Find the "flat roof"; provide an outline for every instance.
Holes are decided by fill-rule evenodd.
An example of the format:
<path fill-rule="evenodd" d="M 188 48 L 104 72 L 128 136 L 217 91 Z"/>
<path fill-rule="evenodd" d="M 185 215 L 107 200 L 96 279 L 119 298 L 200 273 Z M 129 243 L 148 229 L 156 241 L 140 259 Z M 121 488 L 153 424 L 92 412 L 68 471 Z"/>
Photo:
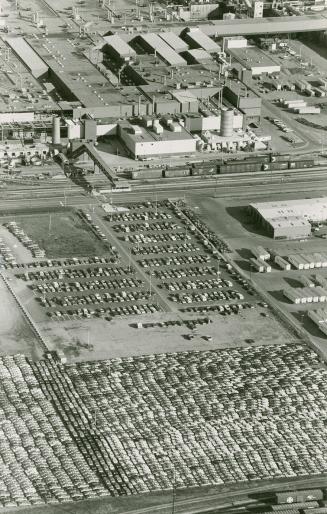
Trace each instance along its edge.
<path fill-rule="evenodd" d="M 297 199 L 285 201 L 266 202 L 250 204 L 250 206 L 254 209 L 266 220 L 271 223 L 273 220 L 277 220 L 281 218 L 290 219 L 297 218 L 299 217 L 306 222 L 310 219 L 322 219 L 327 218 L 327 197 L 319 197 L 321 198 L 307 199 Z"/>
<path fill-rule="evenodd" d="M 206 62 L 185 66 L 181 66 L 173 69 L 168 66 L 157 66 L 155 67 L 150 63 L 140 58 L 140 64 L 130 66 L 154 89 L 162 88 L 163 83 L 165 88 L 173 88 L 182 87 L 188 89 L 193 89 L 197 87 L 200 87 L 207 90 L 208 88 L 221 84 L 221 80 L 219 78 L 219 64 L 212 60 L 208 65 Z M 203 94 L 206 95 L 205 91 Z"/>
<path fill-rule="evenodd" d="M 58 35 L 54 36 L 49 36 L 45 38 L 33 39 L 29 41 L 34 50 L 39 54 L 51 69 L 65 85 L 70 92 L 72 96 L 76 97 L 79 102 L 86 107 L 103 107 L 115 103 L 124 103 L 122 95 L 110 83 L 103 75 L 88 59 L 84 54 L 84 46 L 82 42 L 72 40 L 63 35 Z"/>
<path fill-rule="evenodd" d="M 107 36 L 102 37 L 106 42 L 109 45 L 116 50 L 117 53 L 122 57 L 131 57 L 136 56 L 136 53 L 134 49 L 125 41 L 118 35 L 111 35 Z"/>
<path fill-rule="evenodd" d="M 259 67 L 278 67 L 280 70 L 280 64 L 276 62 L 267 54 L 257 47 L 253 46 L 249 46 L 242 48 L 232 48 L 227 50 L 228 53 L 239 61 L 241 62 L 241 64 L 248 68 Z"/>
<path fill-rule="evenodd" d="M 139 134 L 135 134 L 129 131 L 129 136 L 136 142 L 148 142 L 165 140 L 169 140 L 173 141 L 178 140 L 189 140 L 194 138 L 182 127 L 180 132 L 174 132 L 165 128 L 161 125 L 164 131 L 160 134 L 156 134 L 153 130 L 146 129 L 145 127 L 138 125 L 134 125 L 128 122 L 119 122 L 119 125 L 124 129 L 128 129 L 137 126 L 139 130 Z"/>
<path fill-rule="evenodd" d="M 187 65 L 187 62 L 164 41 L 158 34 L 152 33 L 140 34 L 140 37 L 154 50 L 170 65 Z"/>
<path fill-rule="evenodd" d="M 317 14 L 300 16 L 285 16 L 262 18 L 252 18 L 228 20 L 212 20 L 210 24 L 202 25 L 201 30 L 208 35 L 214 35 L 218 37 L 224 36 L 241 35 L 273 34 L 280 33 L 302 32 L 319 31 L 323 31 L 327 30 L 327 15 L 322 13 Z"/>
<path fill-rule="evenodd" d="M 250 205 L 258 210 L 261 209 L 274 209 L 272 210 L 281 209 L 290 209 L 295 207 L 299 207 L 304 208 L 308 207 L 312 208 L 315 205 L 319 205 L 327 208 L 327 197 L 320 197 L 312 199 L 310 198 L 302 199 L 294 199 L 269 202 L 254 203 Z"/>
<path fill-rule="evenodd" d="M 300 216 L 292 216 L 284 217 L 279 217 L 273 218 L 267 220 L 273 228 L 290 228 L 296 226 L 302 226 L 311 227 L 310 223 L 304 218 Z"/>

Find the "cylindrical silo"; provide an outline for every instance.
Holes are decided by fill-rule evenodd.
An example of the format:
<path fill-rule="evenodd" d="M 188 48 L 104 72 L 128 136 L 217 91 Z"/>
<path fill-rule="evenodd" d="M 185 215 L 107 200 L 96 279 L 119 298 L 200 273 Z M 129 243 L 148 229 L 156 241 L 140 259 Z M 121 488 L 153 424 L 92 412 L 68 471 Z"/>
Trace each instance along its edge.
<path fill-rule="evenodd" d="M 226 110 L 222 111 L 221 118 L 221 128 L 220 132 L 222 137 L 231 137 L 233 134 L 233 127 L 234 111 L 231 109 Z"/>
<path fill-rule="evenodd" d="M 52 122 L 52 143 L 56 145 L 60 144 L 60 119 L 58 116 L 54 116 Z"/>

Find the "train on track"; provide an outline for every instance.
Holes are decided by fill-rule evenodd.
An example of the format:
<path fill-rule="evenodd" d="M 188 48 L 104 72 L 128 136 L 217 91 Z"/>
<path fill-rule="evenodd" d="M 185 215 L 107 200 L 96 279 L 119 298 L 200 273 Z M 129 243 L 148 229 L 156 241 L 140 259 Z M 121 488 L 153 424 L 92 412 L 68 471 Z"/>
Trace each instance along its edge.
<path fill-rule="evenodd" d="M 209 176 L 225 174 L 250 173 L 264 171 L 284 170 L 293 169 L 313 168 L 315 164 L 314 160 L 309 158 L 304 158 L 296 161 L 291 155 L 271 154 L 259 155 L 240 160 L 234 159 L 217 161 L 217 160 L 193 162 L 182 166 L 175 166 L 157 167 L 140 170 L 135 170 L 131 171 L 130 179 L 147 179 L 170 178 L 194 176 Z"/>

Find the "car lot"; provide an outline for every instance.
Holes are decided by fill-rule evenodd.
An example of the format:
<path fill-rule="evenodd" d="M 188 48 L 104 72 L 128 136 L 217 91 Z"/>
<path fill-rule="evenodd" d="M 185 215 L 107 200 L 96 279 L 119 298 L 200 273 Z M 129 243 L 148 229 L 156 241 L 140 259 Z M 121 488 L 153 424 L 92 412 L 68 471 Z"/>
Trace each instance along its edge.
<path fill-rule="evenodd" d="M 16 273 L 16 277 L 25 281 L 34 294 L 37 302 L 46 309 L 48 316 L 52 319 L 61 320 L 100 317 L 110 318 L 119 315 L 152 313 L 160 310 L 153 298 L 153 292 L 148 290 L 142 280 L 138 277 L 135 269 L 131 266 L 119 265 L 119 257 L 117 253 L 112 256 L 94 257 L 79 259 L 47 261 L 42 262 L 42 267 L 33 263 Z"/>
<path fill-rule="evenodd" d="M 105 217 L 110 230 L 114 231 L 130 256 L 145 270 L 152 284 L 157 285 L 171 303 L 175 304 L 180 311 L 184 311 L 183 304 L 189 304 L 194 312 L 202 312 L 206 309 L 223 313 L 238 313 L 242 308 L 242 302 L 253 302 L 254 291 L 242 277 L 224 260 L 224 254 L 229 251 L 229 247 L 219 236 L 212 232 L 184 202 L 173 203 L 169 201 L 153 202 L 148 201 L 126 206 L 130 211 L 116 214 L 112 213 Z M 220 308 L 212 309 L 213 303 L 219 304 Z M 229 304 L 233 304 L 233 309 L 229 309 Z M 193 290 L 186 294 L 185 290 Z"/>
<path fill-rule="evenodd" d="M 51 320 L 62 321 L 95 318 L 102 318 L 109 321 L 116 316 L 151 314 L 163 310 L 175 312 L 214 312 L 223 314 L 236 314 L 245 308 L 245 304 L 255 305 L 255 294 L 251 287 L 225 259 L 229 249 L 226 243 L 208 228 L 192 210 L 183 203 L 176 204 L 169 201 L 152 202 L 148 201 L 124 205 L 124 210 L 106 214 L 101 211 L 78 209 L 77 214 L 87 229 L 106 246 L 106 254 L 46 259 L 42 258 L 26 263 L 8 262 L 4 264 L 6 270 L 24 283 L 39 309 L 44 310 Z M 72 220 L 77 215 L 71 213 Z"/>

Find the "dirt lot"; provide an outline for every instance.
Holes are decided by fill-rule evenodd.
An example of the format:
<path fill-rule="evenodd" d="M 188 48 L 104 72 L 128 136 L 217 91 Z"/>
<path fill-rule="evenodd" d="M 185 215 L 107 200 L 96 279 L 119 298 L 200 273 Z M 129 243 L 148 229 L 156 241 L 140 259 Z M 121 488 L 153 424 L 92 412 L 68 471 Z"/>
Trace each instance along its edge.
<path fill-rule="evenodd" d="M 26 233 L 30 237 L 44 249 L 48 258 L 78 256 L 101 255 L 105 254 L 107 250 L 103 243 L 96 238 L 85 223 L 74 213 L 71 212 L 67 213 L 54 213 L 50 214 L 46 213 L 40 215 L 21 217 L 15 217 L 14 219 Z"/>
<path fill-rule="evenodd" d="M 277 321 L 270 312 L 263 308 L 245 310 L 240 314 L 223 317 L 217 314 L 208 316 L 213 322 L 207 325 L 199 325 L 193 340 L 187 340 L 184 336 L 193 332 L 184 325 L 180 327 L 170 327 L 136 328 L 136 323 L 141 321 L 145 323 L 179 319 L 195 319 L 203 316 L 196 315 L 178 316 L 171 314 L 160 313 L 145 317 L 131 317 L 116 319 L 110 322 L 98 319 L 57 322 L 46 322 L 38 324 L 53 349 L 61 349 L 72 361 L 104 359 L 115 357 L 190 350 L 205 350 L 248 345 L 246 339 L 253 339 L 256 344 L 266 344 L 291 342 L 293 338 Z M 212 336 L 211 342 L 205 340 L 202 336 Z"/>
<path fill-rule="evenodd" d="M 32 357 L 33 358 L 37 358 L 41 356 L 41 352 L 34 334 L 32 330 L 26 321 L 10 293 L 1 278 L 0 283 L 0 355 L 23 353 Z"/>

